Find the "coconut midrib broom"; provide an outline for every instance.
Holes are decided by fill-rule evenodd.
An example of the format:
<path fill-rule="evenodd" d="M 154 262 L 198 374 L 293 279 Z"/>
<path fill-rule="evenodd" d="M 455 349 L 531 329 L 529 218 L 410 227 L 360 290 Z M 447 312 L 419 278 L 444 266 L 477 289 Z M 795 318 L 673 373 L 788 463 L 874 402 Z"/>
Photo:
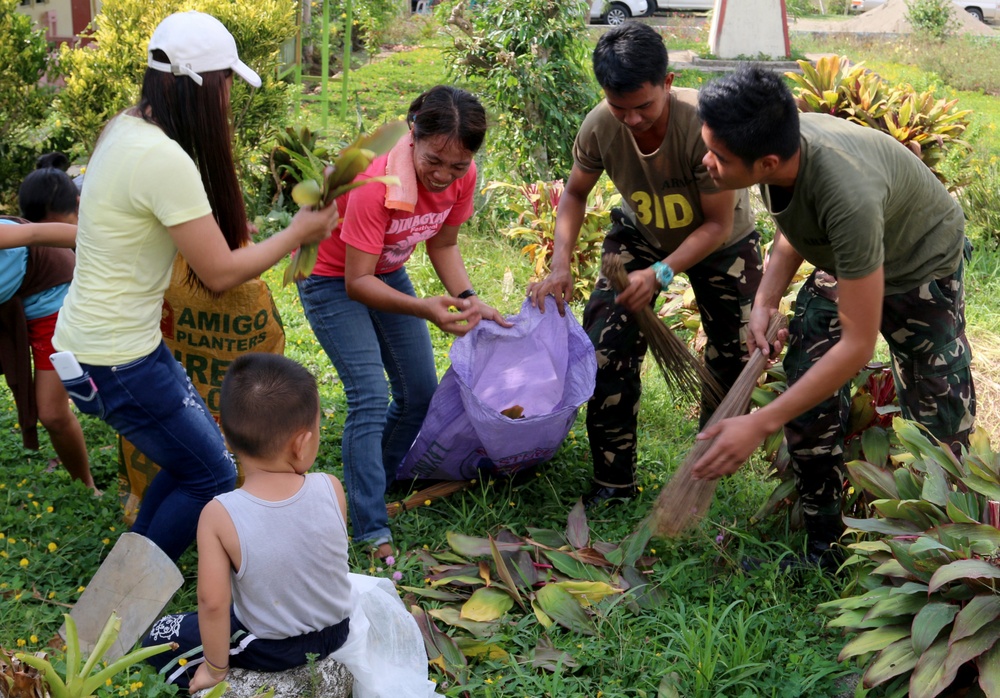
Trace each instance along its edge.
<path fill-rule="evenodd" d="M 693 467 L 714 443 L 714 439 L 697 441 L 674 476 L 661 491 L 650 515 L 653 530 L 656 534 L 667 537 L 675 537 L 698 522 L 709 509 L 718 480 L 695 480 L 692 474 Z M 758 347 L 751 355 L 735 383 L 706 424 L 705 429 L 722 420 L 744 414 L 747 410 L 754 389 L 761 375 L 767 369 L 768 359 Z M 766 333 L 768 344 L 773 345 L 779 331 L 787 327 L 787 318 L 780 312 L 771 317 Z"/>
<path fill-rule="evenodd" d="M 701 362 L 689 351 L 684 343 L 656 314 L 650 306 L 646 304 L 634 317 L 668 386 L 696 399 L 702 396 L 711 407 L 719 406 L 725 392 L 717 380 Z M 630 284 L 619 254 L 607 253 L 602 257 L 602 273 L 619 294 Z"/>

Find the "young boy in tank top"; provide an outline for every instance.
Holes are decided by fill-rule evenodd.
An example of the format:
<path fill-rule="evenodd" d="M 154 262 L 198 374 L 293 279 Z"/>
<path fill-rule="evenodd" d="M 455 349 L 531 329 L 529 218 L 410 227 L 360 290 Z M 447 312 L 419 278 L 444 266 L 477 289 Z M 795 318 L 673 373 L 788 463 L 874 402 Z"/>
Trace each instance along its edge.
<path fill-rule="evenodd" d="M 222 384 L 220 402 L 221 426 L 230 447 L 238 457 L 246 479 L 240 489 L 217 496 L 202 511 L 198 525 L 198 612 L 166 616 L 153 625 L 143 645 L 177 642 L 179 649 L 155 656 L 149 660 L 171 682 L 196 692 L 225 680 L 230 666 L 276 672 L 307 664 L 308 653 L 321 660 L 343 645 L 349 635 L 350 595 L 345 495 L 340 481 L 329 474 L 308 472 L 318 454 L 321 409 L 315 378 L 304 368 L 287 357 L 253 352 L 233 361 Z"/>

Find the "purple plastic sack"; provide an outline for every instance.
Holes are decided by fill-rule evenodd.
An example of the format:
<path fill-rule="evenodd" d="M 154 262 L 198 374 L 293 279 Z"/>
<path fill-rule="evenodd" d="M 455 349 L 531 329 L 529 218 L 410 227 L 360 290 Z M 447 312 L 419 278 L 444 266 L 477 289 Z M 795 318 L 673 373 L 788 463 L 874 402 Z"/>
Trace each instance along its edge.
<path fill-rule="evenodd" d="M 580 406 L 590 398 L 595 386 L 596 360 L 594 349 L 586 333 L 572 315 L 559 316 L 551 299 L 548 313 L 541 313 L 526 300 L 510 329 L 485 320 L 454 342 L 450 352 L 451 364 L 434 395 L 420 432 L 397 472 L 397 479 L 471 479 L 485 474 L 509 474 L 552 458 L 574 423 Z M 522 418 L 512 419 L 500 413 L 516 405 L 524 409 Z"/>

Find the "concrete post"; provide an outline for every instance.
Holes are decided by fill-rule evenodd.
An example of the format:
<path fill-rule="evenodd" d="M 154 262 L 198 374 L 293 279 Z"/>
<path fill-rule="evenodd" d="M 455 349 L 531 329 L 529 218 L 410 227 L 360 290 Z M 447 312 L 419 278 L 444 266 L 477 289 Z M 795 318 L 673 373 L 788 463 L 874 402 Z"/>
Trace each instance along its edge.
<path fill-rule="evenodd" d="M 756 58 L 761 56 L 773 58 L 786 58 L 790 56 L 785 0 L 716 0 L 709 37 L 709 47 L 713 54 L 719 58 L 730 59 L 739 57 Z"/>

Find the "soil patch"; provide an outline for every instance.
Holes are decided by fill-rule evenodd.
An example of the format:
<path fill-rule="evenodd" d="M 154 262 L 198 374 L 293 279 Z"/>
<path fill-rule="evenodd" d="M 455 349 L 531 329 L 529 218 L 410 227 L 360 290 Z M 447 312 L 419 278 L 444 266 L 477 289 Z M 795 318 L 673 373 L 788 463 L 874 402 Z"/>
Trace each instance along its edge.
<path fill-rule="evenodd" d="M 790 24 L 789 29 L 793 31 L 824 32 L 839 33 L 898 34 L 913 33 L 914 29 L 906 18 L 908 8 L 905 0 L 887 0 L 884 4 L 876 8 L 846 20 L 800 20 Z M 971 15 L 957 7 L 953 7 L 952 12 L 959 25 L 957 33 L 966 34 L 991 35 L 995 33 L 992 27 L 976 19 Z"/>
<path fill-rule="evenodd" d="M 847 31 L 871 33 L 911 33 L 915 30 L 906 18 L 908 7 L 905 0 L 888 0 L 882 5 L 843 23 Z M 957 19 L 959 24 L 958 33 L 989 35 L 994 33 L 992 28 L 976 19 L 971 15 L 953 4 L 951 8 L 953 17 Z"/>

